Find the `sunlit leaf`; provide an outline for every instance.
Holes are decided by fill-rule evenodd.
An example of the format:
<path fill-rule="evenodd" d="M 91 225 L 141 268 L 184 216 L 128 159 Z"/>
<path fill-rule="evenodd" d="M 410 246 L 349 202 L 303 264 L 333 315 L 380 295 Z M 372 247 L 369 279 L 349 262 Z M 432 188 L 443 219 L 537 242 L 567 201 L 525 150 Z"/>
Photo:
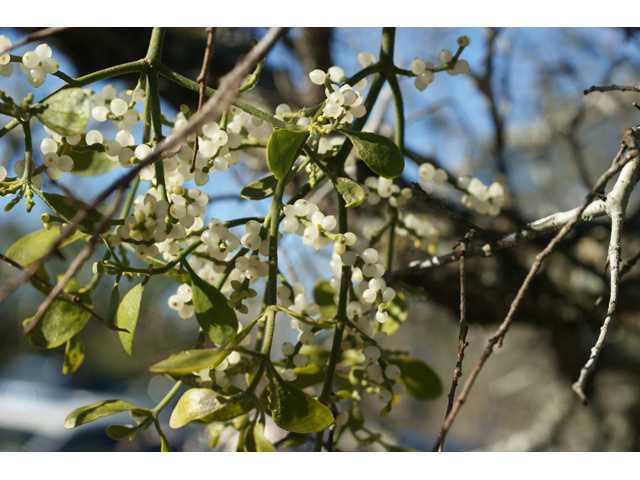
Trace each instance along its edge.
<path fill-rule="evenodd" d="M 29 336 L 30 343 L 37 348 L 47 349 L 54 348 L 61 345 L 78 333 L 85 325 L 91 316 L 91 314 L 80 307 L 69 299 L 61 295 L 56 298 L 44 314 L 35 328 Z M 78 296 L 87 307 L 92 308 L 91 299 L 88 292 L 80 293 L 82 285 L 74 279 L 70 279 L 68 283 L 64 286 L 64 291 Z M 24 327 L 31 322 L 31 318 L 24 321 Z"/>
<path fill-rule="evenodd" d="M 343 132 L 352 142 L 361 158 L 373 172 L 385 178 L 392 179 L 401 175 L 404 169 L 404 158 L 397 145 L 387 138 L 381 135 L 369 132 L 350 132 Z"/>
<path fill-rule="evenodd" d="M 322 317 L 329 319 L 334 318 L 337 313 L 338 306 L 334 301 L 334 297 L 338 292 L 330 287 L 329 281 L 320 280 L 316 282 L 314 289 L 314 298 L 319 307 Z"/>
<path fill-rule="evenodd" d="M 406 393 L 420 400 L 432 400 L 438 397 L 442 392 L 442 385 L 438 376 L 430 367 L 420 360 L 413 358 L 405 358 L 401 359 L 389 359 L 388 362 L 397 365 L 401 370 L 401 374 L 399 378 L 406 386 Z"/>
<path fill-rule="evenodd" d="M 238 320 L 234 309 L 227 304 L 227 298 L 216 288 L 202 279 L 189 267 L 188 267 L 191 278 L 193 295 L 193 304 L 197 320 L 206 335 L 215 343 L 219 345 L 226 345 L 233 340 L 236 335 L 238 327 Z"/>
<path fill-rule="evenodd" d="M 215 348 L 213 349 L 197 349 L 181 352 L 153 365 L 149 370 L 153 372 L 174 375 L 184 375 L 201 370 L 208 367 L 213 368 L 221 363 L 231 352 L 223 349 L 225 348 Z"/>
<path fill-rule="evenodd" d="M 276 452 L 277 450 L 269 440 L 265 437 L 264 432 L 264 424 L 260 423 L 256 423 L 253 428 L 253 436 L 257 452 Z"/>
<path fill-rule="evenodd" d="M 334 419 L 330 409 L 315 399 L 309 397 L 301 390 L 293 386 L 281 378 L 271 365 L 269 371 L 269 399 L 271 414 L 276 425 L 287 431 L 299 433 L 312 433 L 324 430 L 332 424 Z"/>
<path fill-rule="evenodd" d="M 253 200 L 259 200 L 267 198 L 273 195 L 278 181 L 273 175 L 269 176 L 251 183 L 243 188 L 241 192 L 241 196 L 246 199 Z"/>
<path fill-rule="evenodd" d="M 101 417 L 113 415 L 125 411 L 129 411 L 137 408 L 135 405 L 121 400 L 105 400 L 94 404 L 79 408 L 73 411 L 66 417 L 64 425 L 65 429 L 71 429 L 95 420 Z"/>
<path fill-rule="evenodd" d="M 132 354 L 132 348 L 134 333 L 137 323 L 139 315 L 143 289 L 142 282 L 131 289 L 124 297 L 117 310 L 117 325 L 121 328 L 128 330 L 129 334 L 120 330 L 119 337 L 124 350 L 130 355 Z"/>
<path fill-rule="evenodd" d="M 365 193 L 361 186 L 350 178 L 338 177 L 334 183 L 335 188 L 343 198 L 347 207 L 355 207 L 361 204 L 365 198 Z"/>
<path fill-rule="evenodd" d="M 397 331 L 408 316 L 408 307 L 406 299 L 403 293 L 397 292 L 396 296 L 391 302 L 387 302 L 386 306 L 387 308 L 388 318 L 386 322 L 380 324 L 380 330 L 390 335 Z"/>
<path fill-rule="evenodd" d="M 228 398 L 222 396 L 210 389 L 204 388 L 193 388 L 184 393 L 172 413 L 169 424 L 171 428 L 175 429 L 180 428 L 190 422 L 198 420 L 208 423 L 213 421 L 222 422 L 231 420 L 250 411 L 254 408 L 252 402 L 248 400 L 241 400 L 234 397 Z"/>
<path fill-rule="evenodd" d="M 83 344 L 77 336 L 74 336 L 67 341 L 65 349 L 65 357 L 62 372 L 66 375 L 75 372 L 81 365 L 85 357 Z"/>
<path fill-rule="evenodd" d="M 267 161 L 269 169 L 274 175 L 276 180 L 280 180 L 285 177 L 298 157 L 309 135 L 308 131 L 295 131 L 284 129 L 277 129 L 271 134 L 267 143 Z"/>
<path fill-rule="evenodd" d="M 88 123 L 90 116 L 90 101 L 86 94 L 79 88 L 68 88 L 59 91 L 50 96 L 40 104 L 45 108 L 37 114 L 36 112 L 36 117 L 45 125 L 57 133 L 63 136 L 71 136 L 80 133 Z"/>
<path fill-rule="evenodd" d="M 21 265 L 25 267 L 47 254 L 60 237 L 59 226 L 55 226 L 48 230 L 39 230 L 29 234 L 21 238 L 12 244 L 7 251 L 6 256 Z M 61 243 L 60 248 L 61 248 L 79 239 L 81 235 L 78 233 L 68 237 Z"/>

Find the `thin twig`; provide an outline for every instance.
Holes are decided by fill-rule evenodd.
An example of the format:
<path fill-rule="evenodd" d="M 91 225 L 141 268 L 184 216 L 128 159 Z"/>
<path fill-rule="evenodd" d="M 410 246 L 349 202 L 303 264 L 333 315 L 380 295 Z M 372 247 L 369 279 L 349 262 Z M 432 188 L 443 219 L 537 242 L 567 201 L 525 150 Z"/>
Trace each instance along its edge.
<path fill-rule="evenodd" d="M 506 317 L 496 332 L 489 340 L 481 356 L 463 387 L 452 410 L 445 420 L 442 426 L 442 434 L 446 435 L 449 430 L 477 377 L 483 366 L 492 353 L 495 346 L 501 343 L 509 328 L 518 307 L 533 279 L 545 258 L 552 252 L 555 247 L 571 230 L 579 221 L 581 215 L 594 198 L 596 194 L 609 180 L 613 176 L 631 161 L 636 160 L 631 168 L 637 168 L 638 158 L 638 150 L 631 148 L 624 157 L 609 168 L 598 180 L 591 192 L 586 196 L 581 205 L 575 212 L 571 221 L 563 227 L 542 252 L 538 254 L 531 268 L 511 305 Z M 615 158 L 620 158 L 625 146 L 624 142 Z M 615 186 L 621 184 L 622 174 Z M 434 451 L 438 448 L 439 441 L 435 446 Z M 635 184 L 628 183 L 632 189 Z"/>
<path fill-rule="evenodd" d="M 105 323 L 105 320 L 93 310 L 91 308 L 84 304 L 81 298 L 71 293 L 65 291 L 61 291 L 60 295 L 64 296 L 92 315 L 101 323 Z M 0 260 L 2 260 L 16 268 L 26 272 L 28 268 L 16 262 L 11 259 L 0 253 Z M 35 273 L 32 278 L 45 287 L 51 289 L 56 287 L 40 277 Z"/>
<path fill-rule="evenodd" d="M 460 242 L 461 248 L 459 253 L 460 259 L 460 326 L 458 344 L 458 353 L 456 365 L 450 390 L 448 397 L 448 403 L 445 415 L 445 420 L 452 409 L 456 390 L 458 384 L 458 380 L 462 375 L 462 364 L 464 357 L 464 351 L 468 344 L 466 337 L 468 330 L 466 315 L 466 251 L 470 242 L 474 238 L 475 231 L 471 230 Z M 446 434 L 442 429 L 439 435 L 439 441 L 437 451 L 442 453 Z"/>
<path fill-rule="evenodd" d="M 426 202 L 433 206 L 439 211 L 454 221 L 461 224 L 470 230 L 475 230 L 478 235 L 488 240 L 495 238 L 495 236 L 487 232 L 462 216 L 461 214 L 442 202 L 435 199 L 422 189 L 418 183 L 412 181 L 411 185 L 423 198 Z"/>
<path fill-rule="evenodd" d="M 19 41 L 9 47 L 4 49 L 5 50 L 0 51 L 0 55 L 7 53 L 13 49 L 21 46 L 31 42 L 37 40 L 47 37 L 65 30 L 71 27 L 49 27 L 37 31 L 24 37 Z"/>
<path fill-rule="evenodd" d="M 588 89 L 583 91 L 583 94 L 586 95 L 593 92 L 603 92 L 616 91 L 620 91 L 624 92 L 625 91 L 640 92 L 640 85 L 625 86 L 611 85 L 609 86 L 593 86 Z"/>
<path fill-rule="evenodd" d="M 201 110 L 205 96 L 206 86 L 209 67 L 213 52 L 213 47 L 216 30 L 216 27 L 209 27 L 204 30 L 207 34 L 207 41 L 201 70 L 196 80 L 200 85 L 198 105 L 198 113 Z M 190 169 L 190 173 L 194 173 L 198 149 L 198 135 L 196 135 L 194 145 L 192 163 Z"/>

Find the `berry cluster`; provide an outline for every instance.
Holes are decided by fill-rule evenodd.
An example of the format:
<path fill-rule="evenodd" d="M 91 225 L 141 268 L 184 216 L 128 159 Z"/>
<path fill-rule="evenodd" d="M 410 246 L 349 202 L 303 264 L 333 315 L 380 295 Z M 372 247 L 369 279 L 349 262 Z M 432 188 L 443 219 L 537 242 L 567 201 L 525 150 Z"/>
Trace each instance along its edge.
<path fill-rule="evenodd" d="M 35 88 L 38 88 L 44 84 L 46 80 L 47 74 L 54 74 L 58 72 L 59 68 L 59 61 L 52 56 L 52 51 L 48 44 L 39 44 L 33 51 L 29 51 L 24 54 L 19 64 L 19 68 L 21 72 L 28 75 L 27 79 L 29 84 Z M 0 75 L 6 77 L 10 77 L 14 70 L 13 64 L 11 62 L 11 57 L 8 52 L 0 56 Z M 0 51 L 10 48 L 12 44 L 10 40 L 4 35 L 0 35 Z"/>
<path fill-rule="evenodd" d="M 419 91 L 425 90 L 434 80 L 434 72 L 444 70 L 452 76 L 469 73 L 470 69 L 467 60 L 459 60 L 456 55 L 455 60 L 451 51 L 447 49 L 443 49 L 439 54 L 437 59 L 440 64 L 437 68 L 433 63 L 417 58 L 411 63 L 410 70 L 416 77 L 414 84 Z M 458 54 L 460 53 L 462 49 L 470 44 L 470 40 L 468 36 L 464 35 L 458 38 L 457 43 L 460 48 Z"/>

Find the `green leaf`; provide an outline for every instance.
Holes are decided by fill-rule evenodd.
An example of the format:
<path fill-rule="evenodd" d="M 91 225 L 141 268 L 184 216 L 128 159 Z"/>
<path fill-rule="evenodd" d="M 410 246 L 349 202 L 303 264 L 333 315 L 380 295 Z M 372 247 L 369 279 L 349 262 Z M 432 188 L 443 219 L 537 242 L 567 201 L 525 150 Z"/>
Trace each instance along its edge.
<path fill-rule="evenodd" d="M 380 330 L 390 335 L 394 333 L 408 317 L 408 307 L 406 299 L 403 293 L 397 292 L 396 296 L 391 302 L 387 302 L 386 306 L 387 308 L 388 318 L 386 322 L 380 324 Z"/>
<path fill-rule="evenodd" d="M 355 433 L 363 427 L 365 420 L 358 402 L 356 401 L 352 401 L 350 407 L 349 412 L 349 416 L 348 420 L 347 425 L 351 431 Z"/>
<path fill-rule="evenodd" d="M 271 414 L 276 425 L 287 431 L 299 433 L 312 433 L 321 431 L 330 426 L 334 421 L 333 415 L 329 409 L 317 400 L 309 397 L 302 391 L 282 379 L 271 364 L 269 368 L 269 398 Z"/>
<path fill-rule="evenodd" d="M 110 425 L 106 430 L 106 435 L 114 440 L 118 441 L 122 440 L 127 437 L 132 441 L 134 437 L 141 425 L 132 426 L 130 425 Z"/>
<path fill-rule="evenodd" d="M 131 289 L 124 297 L 117 310 L 117 324 L 120 328 L 128 330 L 128 333 L 120 330 L 119 335 L 120 341 L 125 351 L 132 356 L 132 348 L 134 333 L 138 320 L 140 309 L 143 290 L 143 286 L 141 282 Z"/>
<path fill-rule="evenodd" d="M 70 173 L 80 176 L 93 176 L 106 173 L 118 167 L 120 162 L 109 160 L 108 155 L 104 152 L 100 152 L 91 150 L 81 151 L 73 151 L 71 144 L 66 144 L 61 154 L 71 156 L 74 162 L 74 166 Z M 85 134 L 82 133 L 80 145 L 86 145 Z"/>
<path fill-rule="evenodd" d="M 253 436 L 257 452 L 276 452 L 277 450 L 269 440 L 265 437 L 264 432 L 264 424 L 260 423 L 256 423 L 253 428 Z"/>
<path fill-rule="evenodd" d="M 401 359 L 389 359 L 388 362 L 401 368 L 401 373 L 399 380 L 406 384 L 406 393 L 420 400 L 432 400 L 438 397 L 442 392 L 442 385 L 438 376 L 430 367 L 420 360 L 413 358 L 405 358 Z"/>
<path fill-rule="evenodd" d="M 44 192 L 40 192 L 44 199 L 45 203 L 67 222 L 72 222 L 77 213 L 81 210 L 90 209 L 89 205 L 77 200 L 61 195 Z M 77 227 L 80 231 L 86 234 L 93 234 L 99 224 L 104 220 L 104 216 L 94 208 L 89 214 Z M 103 232 L 108 230 L 111 227 L 108 221 L 103 228 Z"/>
<path fill-rule="evenodd" d="M 7 251 L 6 256 L 21 265 L 26 267 L 49 252 L 60 236 L 59 226 L 55 226 L 49 230 L 39 230 L 29 234 L 13 243 Z M 60 248 L 61 248 L 79 239 L 81 235 L 78 233 L 68 237 L 61 243 Z"/>
<path fill-rule="evenodd" d="M 115 322 L 116 318 L 116 315 L 120 301 L 119 285 L 117 280 L 112 290 L 109 304 L 106 317 L 105 318 L 105 325 L 111 330 L 129 333 L 128 331 L 118 327 Z"/>
<path fill-rule="evenodd" d="M 233 340 L 236 335 L 238 327 L 238 322 L 235 310 L 228 306 L 226 297 L 216 288 L 202 279 L 192 270 L 190 266 L 185 262 L 191 277 L 193 296 L 193 304 L 197 320 L 206 335 L 215 343 L 219 345 L 226 345 Z"/>
<path fill-rule="evenodd" d="M 364 201 L 365 197 L 364 191 L 358 183 L 348 178 L 340 177 L 334 182 L 334 186 L 337 191 L 343 198 L 346 204 L 346 207 L 357 207 Z"/>
<path fill-rule="evenodd" d="M 334 297 L 338 292 L 330 287 L 329 281 L 320 280 L 316 282 L 314 289 L 314 298 L 320 309 L 321 316 L 328 320 L 334 318 L 337 313 L 338 308 L 337 305 L 334 301 Z"/>
<path fill-rule="evenodd" d="M 200 420 L 207 423 L 215 421 L 218 422 L 225 422 L 251 411 L 254 407 L 253 402 L 249 399 L 242 400 L 238 397 L 227 398 L 218 394 L 212 390 L 207 388 L 192 388 L 183 394 L 172 413 L 169 424 L 171 428 L 175 429 L 180 428 L 190 422 Z"/>
<path fill-rule="evenodd" d="M 67 341 L 65 349 L 65 357 L 62 372 L 66 375 L 71 374 L 77 370 L 81 365 L 85 357 L 83 344 L 77 336 L 74 336 Z"/>
<path fill-rule="evenodd" d="M 153 365 L 149 370 L 153 372 L 173 375 L 184 375 L 201 370 L 208 367 L 214 368 L 222 362 L 231 352 L 221 347 L 213 349 L 198 349 L 185 351 L 175 354 L 164 360 Z"/>
<path fill-rule="evenodd" d="M 269 169 L 274 175 L 276 180 L 280 180 L 285 177 L 298 157 L 309 135 L 308 131 L 295 131 L 284 129 L 277 129 L 271 134 L 267 143 L 267 161 Z"/>
<path fill-rule="evenodd" d="M 387 138 L 381 135 L 369 132 L 350 132 L 343 132 L 352 142 L 361 158 L 373 172 L 385 178 L 392 179 L 401 175 L 404 169 L 404 158 L 397 145 Z"/>
<path fill-rule="evenodd" d="M 116 414 L 125 411 L 129 411 L 137 408 L 135 405 L 121 400 L 105 400 L 94 404 L 79 408 L 73 411 L 66 417 L 64 425 L 65 429 L 71 429 L 90 422 L 102 417 Z"/>
<path fill-rule="evenodd" d="M 330 356 L 330 351 L 324 347 L 318 346 L 303 346 L 299 352 L 303 354 L 308 358 L 310 365 L 316 365 L 322 367 L 327 364 Z"/>
<path fill-rule="evenodd" d="M 219 423 L 213 423 L 209 424 L 207 429 L 209 434 L 211 437 L 209 441 L 208 446 L 210 450 L 214 450 L 218 443 L 220 436 L 222 432 L 226 427 L 226 425 Z"/>
<path fill-rule="evenodd" d="M 272 175 L 269 176 L 251 183 L 244 187 L 241 192 L 242 197 L 249 200 L 261 200 L 273 196 L 278 180 Z"/>
<path fill-rule="evenodd" d="M 294 368 L 297 374 L 297 378 L 293 381 L 289 383 L 300 389 L 323 382 L 325 377 L 323 368 L 317 365 L 311 365 L 311 364 L 303 368 Z"/>
<path fill-rule="evenodd" d="M 36 117 L 45 125 L 57 133 L 63 136 L 70 136 L 80 133 L 88 123 L 90 116 L 90 100 L 80 88 L 68 88 L 58 91 L 40 103 L 45 107 L 40 113 L 36 113 Z"/>
<path fill-rule="evenodd" d="M 74 336 L 83 328 L 92 315 L 64 296 L 58 296 L 42 317 L 38 324 L 29 336 L 30 343 L 37 348 L 47 349 L 54 348 L 61 345 Z M 74 279 L 70 279 L 66 286 L 64 287 L 64 291 L 79 296 L 83 303 L 90 308 L 92 307 L 91 299 L 88 292 L 79 293 L 83 286 Z M 28 319 L 23 322 L 24 326 L 28 325 L 32 319 Z"/>

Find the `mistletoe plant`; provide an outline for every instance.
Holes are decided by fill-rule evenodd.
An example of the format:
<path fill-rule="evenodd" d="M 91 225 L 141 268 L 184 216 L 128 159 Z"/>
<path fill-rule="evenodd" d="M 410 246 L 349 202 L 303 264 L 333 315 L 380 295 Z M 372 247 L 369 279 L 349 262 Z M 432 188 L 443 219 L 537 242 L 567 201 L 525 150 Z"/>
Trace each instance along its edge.
<path fill-rule="evenodd" d="M 380 416 L 388 415 L 405 393 L 424 401 L 441 394 L 440 380 L 426 364 L 404 352 L 384 348 L 387 340 L 408 317 L 407 297 L 387 284 L 393 260 L 395 235 L 409 236 L 435 254 L 436 231 L 412 214 L 403 214 L 414 193 L 396 183 L 404 168 L 404 111 L 398 76 L 413 77 L 417 90 L 425 90 L 437 73 L 465 74 L 470 68 L 460 57 L 470 38 L 460 37 L 456 54 L 442 50 L 438 66 L 417 58 L 406 71 L 393 64 L 394 29 L 384 29 L 379 58 L 363 51 L 358 57 L 363 68 L 347 79 L 341 67 L 309 72 L 310 81 L 325 89 L 326 101 L 295 112 L 281 104 L 272 115 L 237 98 L 259 82 L 266 54 L 284 31 L 274 28 L 221 80 L 218 91 L 205 86 L 215 29 L 210 29 L 202 75 L 195 81 L 177 74 L 161 61 L 164 29 L 155 28 L 145 58 L 74 79 L 61 72 L 49 46 L 43 43 L 20 57 L 8 53 L 12 42 L 0 35 L 0 75 L 13 76 L 15 64 L 36 89 L 52 75 L 64 81 L 64 86 L 48 97 L 37 101 L 32 93 L 19 103 L 0 90 L 0 113 L 13 118 L 0 131 L 0 137 L 19 127 L 24 136 L 24 159 L 15 163 L 13 178 L 0 166 L 0 195 L 11 198 L 5 210 L 15 207 L 24 197 L 27 213 L 40 200 L 52 211 L 42 215 L 43 228 L 15 242 L 1 258 L 26 273 L 18 283 L 28 282 L 46 297 L 23 328 L 33 346 L 42 349 L 65 348 L 64 374 L 78 370 L 85 356 L 80 333 L 92 316 L 119 336 L 124 351 L 131 356 L 137 324 L 148 320 L 140 313 L 143 295 L 155 277 L 166 276 L 177 283 L 167 305 L 182 318 L 200 324 L 193 349 L 179 352 L 151 366 L 150 371 L 170 376 L 176 383 L 163 400 L 150 410 L 115 398 L 79 408 L 69 414 L 63 427 L 72 428 L 127 410 L 135 423 L 110 426 L 105 433 L 115 440 L 132 439 L 140 429 L 157 428 L 163 451 L 171 451 L 157 416 L 179 392 L 184 391 L 171 415 L 170 428 L 179 428 L 191 422 L 208 423 L 212 449 L 225 427 L 239 430 L 238 451 L 272 451 L 276 449 L 264 433 L 266 415 L 288 433 L 284 443 L 291 446 L 313 441 L 315 451 L 332 447 L 348 428 L 363 446 L 375 442 L 388 450 L 397 449 L 368 428 L 360 406 L 363 393 L 373 393 L 381 403 Z M 216 189 L 216 173 L 236 166 L 246 148 L 264 149 L 270 175 L 245 187 L 240 194 L 248 202 L 272 198 L 267 217 L 205 220 L 209 194 Z M 332 247 L 331 279 L 318 279 L 312 292 L 288 279 L 279 267 L 278 246 L 283 235 L 297 234 L 312 252 Z M 498 215 L 506 194 L 499 183 L 488 187 L 469 177 L 451 180 L 445 171 L 425 162 L 419 172 L 423 182 L 449 183 L 466 194 L 462 202 L 484 214 Z M 43 190 L 42 174 L 55 181 L 65 174 L 92 176 L 118 169 L 122 175 L 90 201 Z M 157 84 L 160 76 L 201 95 L 197 113 L 185 107 L 170 122 L 162 112 Z M 386 81 L 390 85 L 396 110 L 395 140 L 362 129 Z M 349 218 L 366 199 L 371 204 L 387 200 L 386 222 L 369 238 L 359 238 L 349 230 Z M 57 280 L 49 278 L 47 260 L 75 241 L 86 244 Z M 338 217 L 323 212 L 307 198 L 327 181 L 334 187 Z M 113 283 L 107 312 L 94 311 L 91 298 L 104 282 Z M 99 91 L 91 88 L 96 82 L 131 74 L 138 76 L 129 89 L 118 92 L 110 83 Z M 93 280 L 84 285 L 75 277 L 92 253 L 102 249 L 102 260 L 93 265 Z M 273 346 L 274 331 L 290 326 L 298 331 L 297 342 Z M 49 135 L 40 145 L 42 163 L 35 162 L 32 130 L 39 121 Z M 348 173 L 359 158 L 375 175 L 361 185 Z M 106 125 L 110 120 L 118 132 L 112 139 L 102 130 L 85 130 L 90 117 Z M 264 121 L 274 127 L 266 143 L 253 135 Z M 262 297 L 261 313 L 251 319 L 247 302 Z M 285 201 L 286 187 L 295 179 L 304 185 Z M 140 121 L 144 129 L 139 140 L 130 131 Z M 123 295 L 123 277 L 136 284 Z M 131 266 L 131 253 L 144 266 Z M 384 235 L 384 251 L 374 248 Z M 2 300 L 17 283 L 3 289 Z M 316 342 L 320 331 L 329 343 Z M 360 93 L 371 81 L 366 98 Z"/>

